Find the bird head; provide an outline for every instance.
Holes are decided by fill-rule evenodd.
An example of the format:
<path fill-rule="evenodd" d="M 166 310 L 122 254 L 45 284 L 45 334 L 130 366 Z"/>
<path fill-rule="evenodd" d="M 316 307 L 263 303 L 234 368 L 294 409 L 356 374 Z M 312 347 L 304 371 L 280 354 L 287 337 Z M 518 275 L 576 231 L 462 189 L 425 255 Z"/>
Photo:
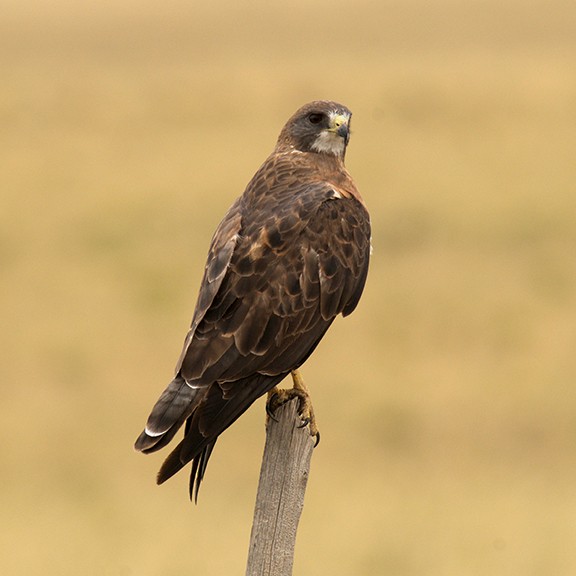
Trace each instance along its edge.
<path fill-rule="evenodd" d="M 346 107 L 333 101 L 315 101 L 302 106 L 288 121 L 281 132 L 278 142 L 278 146 L 287 147 L 303 152 L 311 152 L 331 155 L 343 158 L 350 138 L 350 127 L 351 111 Z"/>

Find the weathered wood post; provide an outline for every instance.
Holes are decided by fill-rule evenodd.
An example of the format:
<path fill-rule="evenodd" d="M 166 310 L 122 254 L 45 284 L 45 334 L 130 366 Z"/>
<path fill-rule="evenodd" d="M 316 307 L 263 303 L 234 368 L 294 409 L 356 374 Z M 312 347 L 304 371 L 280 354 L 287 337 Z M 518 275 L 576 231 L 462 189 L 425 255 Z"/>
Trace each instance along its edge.
<path fill-rule="evenodd" d="M 308 426 L 300 428 L 300 418 L 297 413 L 298 400 L 296 399 L 281 406 L 275 413 L 276 420 L 268 419 L 265 445 L 251 534 L 246 576 L 290 576 L 292 572 L 294 552 L 297 529 L 303 506 L 312 453 L 316 440 L 310 433 Z"/>

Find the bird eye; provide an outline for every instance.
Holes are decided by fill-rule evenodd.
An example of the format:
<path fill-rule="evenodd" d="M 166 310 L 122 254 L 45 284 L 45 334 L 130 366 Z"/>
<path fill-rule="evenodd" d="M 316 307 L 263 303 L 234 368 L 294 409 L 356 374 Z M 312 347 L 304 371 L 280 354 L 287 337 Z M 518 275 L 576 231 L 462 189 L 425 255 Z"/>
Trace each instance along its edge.
<path fill-rule="evenodd" d="M 314 124 L 318 124 L 322 121 L 323 117 L 323 114 L 319 113 L 312 113 L 308 115 L 308 119 L 310 123 Z"/>

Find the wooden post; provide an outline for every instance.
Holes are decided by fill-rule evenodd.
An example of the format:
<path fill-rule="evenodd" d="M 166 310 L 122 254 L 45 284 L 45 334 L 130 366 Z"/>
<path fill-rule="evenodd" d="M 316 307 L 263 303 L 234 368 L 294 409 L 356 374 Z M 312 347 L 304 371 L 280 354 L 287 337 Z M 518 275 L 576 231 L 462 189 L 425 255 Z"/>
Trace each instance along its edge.
<path fill-rule="evenodd" d="M 311 436 L 308 426 L 299 429 L 300 419 L 297 413 L 298 400 L 295 399 L 279 407 L 275 414 L 276 421 L 268 418 L 265 446 L 251 534 L 246 576 L 290 576 L 292 572 L 295 543 L 298 524 L 303 506 L 312 452 L 315 444 L 315 438 Z"/>

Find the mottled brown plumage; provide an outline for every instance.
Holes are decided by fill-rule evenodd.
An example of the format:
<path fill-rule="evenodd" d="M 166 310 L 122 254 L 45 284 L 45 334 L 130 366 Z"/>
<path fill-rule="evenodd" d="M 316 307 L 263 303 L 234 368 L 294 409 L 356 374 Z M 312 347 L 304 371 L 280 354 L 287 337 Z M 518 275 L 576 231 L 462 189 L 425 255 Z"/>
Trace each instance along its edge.
<path fill-rule="evenodd" d="M 255 400 L 270 390 L 309 357 L 337 315 L 345 316 L 354 310 L 362 293 L 367 274 L 370 249 L 370 230 L 369 217 L 363 201 L 344 165 L 344 156 L 349 137 L 350 110 L 336 102 L 319 101 L 306 104 L 290 118 L 280 134 L 276 147 L 229 210 L 213 236 L 194 316 L 176 370 L 176 375 L 155 405 L 146 426 L 136 443 L 136 449 L 148 453 L 166 446 L 185 422 L 184 437 L 165 461 L 158 475 L 158 484 L 163 482 L 193 460 L 189 492 L 197 491 L 216 440 Z"/>

